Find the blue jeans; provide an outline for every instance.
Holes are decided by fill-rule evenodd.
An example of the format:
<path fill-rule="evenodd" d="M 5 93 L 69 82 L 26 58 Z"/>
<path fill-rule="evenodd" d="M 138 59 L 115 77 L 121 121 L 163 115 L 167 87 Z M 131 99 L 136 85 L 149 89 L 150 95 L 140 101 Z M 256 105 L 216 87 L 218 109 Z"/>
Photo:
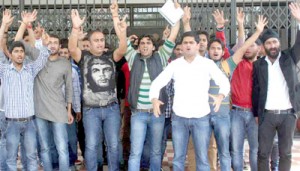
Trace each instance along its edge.
<path fill-rule="evenodd" d="M 68 125 L 68 140 L 69 140 L 68 144 L 69 148 L 68 147 L 69 151 L 69 162 L 70 166 L 74 166 L 75 162 L 77 159 L 77 121 L 76 123 L 75 119 L 73 123 Z M 74 113 L 73 112 L 73 117 L 76 118 L 76 114 Z"/>
<path fill-rule="evenodd" d="M 231 158 L 229 149 L 230 135 L 230 129 L 231 127 L 229 110 L 229 106 L 228 105 L 228 110 L 223 106 L 222 105 L 217 114 L 213 111 L 213 107 L 214 106 L 210 105 L 211 108 L 210 119 L 211 128 L 213 129 L 215 138 L 216 140 L 218 152 L 220 160 L 220 164 L 221 168 L 222 171 L 230 171 L 231 169 Z"/>
<path fill-rule="evenodd" d="M 4 134 L 5 136 L 6 128 L 7 128 L 6 125 L 5 115 L 3 111 L 0 111 L 0 152 L 1 150 L 0 155 L 0 171 L 8 170 L 7 169 L 6 160 L 6 154 L 7 156 L 6 149 L 6 140 Z"/>
<path fill-rule="evenodd" d="M 257 163 L 258 141 L 258 126 L 252 113 L 252 112 L 243 111 L 231 110 L 231 147 L 232 160 L 233 166 L 233 170 L 238 171 L 242 171 L 243 169 L 243 155 L 244 141 L 246 134 L 248 140 L 249 146 L 249 150 L 250 166 L 252 171 L 257 171 Z"/>
<path fill-rule="evenodd" d="M 131 171 L 136 171 L 140 169 L 140 162 L 147 131 L 148 131 L 149 135 L 150 153 L 150 171 L 157 171 L 161 169 L 161 148 L 163 132 L 164 127 L 165 115 L 160 115 L 159 117 L 155 117 L 153 113 L 143 112 L 132 112 L 131 121 L 131 130 L 130 134 L 131 144 L 131 148 L 128 165 L 129 165 L 128 170 Z"/>
<path fill-rule="evenodd" d="M 37 130 L 36 127 L 35 122 L 36 121 L 33 120 L 24 122 L 11 121 L 7 121 L 7 128 L 5 136 L 6 136 L 6 143 L 7 157 L 6 164 L 7 162 L 8 171 L 13 171 L 17 170 L 17 158 L 19 146 L 19 142 L 24 143 L 24 152 L 22 155 L 26 156 L 26 169 L 24 170 L 33 171 L 37 171 L 38 169 L 37 158 L 37 152 L 36 154 L 37 149 L 36 134 Z"/>
<path fill-rule="evenodd" d="M 52 163 L 53 163 L 52 157 L 51 153 L 53 148 L 53 140 L 59 156 L 59 169 L 60 171 L 64 171 L 69 170 L 69 160 L 68 143 L 67 124 L 65 123 L 61 123 L 53 122 L 39 118 L 37 118 L 36 121 L 37 124 L 39 141 L 41 146 L 41 154 L 43 165 L 44 170 L 47 171 L 52 171 L 53 169 Z"/>
<path fill-rule="evenodd" d="M 83 108 L 83 121 L 85 132 L 85 153 L 86 167 L 88 171 L 97 171 L 97 152 L 99 144 L 103 144 L 103 132 L 104 134 L 108 149 L 108 165 L 109 171 L 119 170 L 119 155 L 118 148 L 119 134 L 121 119 L 120 112 L 118 104 L 114 104 L 107 107 L 93 108 Z"/>
<path fill-rule="evenodd" d="M 147 169 L 149 169 L 150 163 L 150 139 L 151 141 L 150 136 L 150 132 L 151 131 L 147 130 L 144 144 L 142 155 L 141 157 L 140 168 Z"/>
<path fill-rule="evenodd" d="M 164 155 L 167 144 L 168 136 L 171 130 L 172 125 L 171 124 L 171 118 L 165 118 L 164 130 L 163 134 L 162 147 L 162 151 L 161 162 L 163 162 Z"/>
<path fill-rule="evenodd" d="M 172 135 L 174 151 L 173 167 L 173 171 L 183 171 L 185 170 L 184 166 L 186 157 L 189 138 L 190 134 L 192 136 L 194 147 L 196 159 L 196 171 L 210 171 L 210 168 L 208 158 L 208 150 L 211 134 L 210 121 L 210 117 L 209 115 L 199 118 L 186 118 L 178 116 L 175 113 L 172 117 Z"/>

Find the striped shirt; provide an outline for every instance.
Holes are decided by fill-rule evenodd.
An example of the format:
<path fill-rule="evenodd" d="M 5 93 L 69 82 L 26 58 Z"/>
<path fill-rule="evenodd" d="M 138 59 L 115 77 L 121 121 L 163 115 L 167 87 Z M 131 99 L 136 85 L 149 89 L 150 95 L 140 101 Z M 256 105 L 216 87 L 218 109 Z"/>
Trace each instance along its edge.
<path fill-rule="evenodd" d="M 146 63 L 146 59 L 144 60 L 145 64 L 145 69 L 139 90 L 139 93 L 137 105 L 137 109 L 150 109 L 152 108 L 152 104 L 149 99 L 149 92 L 151 84 L 151 82 L 148 70 Z M 169 59 L 172 53 L 174 46 L 175 46 L 174 43 L 170 42 L 171 41 L 166 40 L 162 47 L 162 48 L 159 49 L 158 52 L 161 58 L 161 62 L 164 68 L 167 66 L 168 62 Z M 127 46 L 127 51 L 125 55 L 125 57 L 128 63 L 129 69 L 130 70 L 131 70 L 134 60 L 137 54 L 137 52 L 131 45 L 130 41 L 128 39 Z"/>
<path fill-rule="evenodd" d="M 26 118 L 34 115 L 33 87 L 35 77 L 44 66 L 49 56 L 49 53 L 46 47 L 40 47 L 40 54 L 37 60 L 27 64 L 23 64 L 22 68 L 19 72 L 12 63 L 10 64 L 5 64 L 2 62 L 0 62 L 0 76 L 4 92 L 4 100 L 5 116 L 8 118 Z M 5 58 L 5 55 L 2 53 L 0 53 L 0 58 Z"/>
<path fill-rule="evenodd" d="M 145 65 L 145 69 L 141 83 L 139 90 L 138 100 L 137 105 L 137 109 L 150 109 L 152 108 L 152 104 L 149 100 L 149 92 L 151 84 L 150 76 L 148 70 L 146 63 L 146 59 L 144 59 Z"/>
<path fill-rule="evenodd" d="M 159 49 L 158 52 L 161 58 L 161 61 L 164 69 L 167 66 L 168 62 L 169 59 L 172 53 L 173 49 L 175 45 L 175 44 L 167 40 L 166 40 L 162 47 L 162 48 Z M 127 42 L 127 51 L 125 55 L 125 57 L 128 63 L 129 69 L 130 71 L 132 66 L 137 53 L 137 52 L 132 46 L 129 40 Z"/>

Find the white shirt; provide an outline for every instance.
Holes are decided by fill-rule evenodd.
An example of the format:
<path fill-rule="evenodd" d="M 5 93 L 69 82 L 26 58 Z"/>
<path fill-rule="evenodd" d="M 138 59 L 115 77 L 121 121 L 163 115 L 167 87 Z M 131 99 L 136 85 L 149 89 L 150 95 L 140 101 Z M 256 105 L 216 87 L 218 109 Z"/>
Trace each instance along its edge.
<path fill-rule="evenodd" d="M 279 60 L 281 56 L 281 54 L 280 53 L 278 57 L 272 65 L 272 63 L 267 56 L 265 59 L 268 64 L 268 84 L 267 97 L 266 102 L 265 109 L 270 110 L 284 110 L 292 108 L 292 106 L 290 102 L 289 94 L 289 90 L 285 79 L 281 69 L 280 67 Z"/>
<path fill-rule="evenodd" d="M 173 110 L 176 115 L 187 118 L 199 118 L 204 116 L 210 113 L 210 109 L 208 101 L 209 99 L 208 92 L 210 83 L 210 79 L 215 80 L 216 84 L 220 86 L 219 94 L 228 95 L 230 88 L 229 80 L 227 78 L 212 60 L 202 57 L 198 55 L 190 64 L 182 57 L 176 60 L 169 64 L 163 72 L 152 82 L 149 95 L 150 101 L 154 98 L 158 98 L 159 96 L 160 89 L 168 83 L 172 79 L 174 79 L 174 99 Z"/>

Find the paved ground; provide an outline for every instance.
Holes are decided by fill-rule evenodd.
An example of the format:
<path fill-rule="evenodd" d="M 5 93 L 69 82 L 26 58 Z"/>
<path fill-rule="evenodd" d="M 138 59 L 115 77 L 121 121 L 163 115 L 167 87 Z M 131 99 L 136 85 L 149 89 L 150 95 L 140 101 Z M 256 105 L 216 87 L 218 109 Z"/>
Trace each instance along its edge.
<path fill-rule="evenodd" d="M 300 137 L 298 137 L 294 139 L 294 143 L 292 152 L 292 167 L 291 171 L 299 171 L 300 169 Z M 170 142 L 169 140 L 167 144 L 167 149 L 165 155 L 164 153 L 164 158 L 163 167 L 164 171 L 172 171 L 172 162 L 174 153 L 171 140 Z M 246 162 L 250 162 L 248 160 L 248 153 L 249 147 L 246 141 L 245 145 L 246 151 L 246 158 L 245 156 Z M 80 171 L 85 171 L 85 169 L 83 165 L 79 165 L 75 168 Z M 18 162 L 18 170 L 21 171 L 22 166 L 21 165 L 19 160 Z M 107 166 L 104 166 L 104 171 L 108 171 Z M 80 156 L 79 159 L 82 160 L 82 156 Z M 40 168 L 39 171 L 41 171 L 44 169 Z M 250 170 L 250 168 L 246 169 L 244 170 Z M 79 152 L 79 156 L 81 153 L 82 152 Z M 189 164 L 187 163 L 186 163 L 187 165 Z M 188 169 L 185 170 L 188 171 Z"/>

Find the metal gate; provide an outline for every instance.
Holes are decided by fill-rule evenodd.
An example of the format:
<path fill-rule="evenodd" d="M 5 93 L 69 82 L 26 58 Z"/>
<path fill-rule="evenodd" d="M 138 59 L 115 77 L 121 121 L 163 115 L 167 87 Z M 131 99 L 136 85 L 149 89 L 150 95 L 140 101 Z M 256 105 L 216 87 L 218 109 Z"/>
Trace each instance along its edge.
<path fill-rule="evenodd" d="M 273 29 L 279 33 L 281 38 L 282 47 L 287 48 L 294 42 L 296 26 L 290 15 L 288 7 L 289 0 L 178 0 L 183 6 L 187 5 L 191 7 L 192 15 L 191 23 L 193 30 L 201 29 L 206 30 L 210 33 L 214 33 L 215 25 L 212 15 L 212 12 L 217 9 L 223 10 L 227 19 L 231 20 L 226 26 L 226 37 L 230 44 L 236 43 L 237 32 L 236 19 L 235 19 L 237 7 L 242 7 L 246 15 L 245 26 L 246 32 L 254 31 L 255 27 L 254 23 L 258 14 L 266 16 L 269 20 L 267 27 Z M 110 0 L 22 0 L 0 0 L 0 15 L 1 19 L 3 9 L 8 8 L 12 9 L 13 13 L 16 17 L 14 22 L 10 29 L 10 34 L 14 34 L 17 30 L 19 25 L 18 20 L 20 20 L 20 11 L 27 10 L 37 9 L 39 13 L 37 21 L 49 32 L 57 34 L 63 38 L 67 38 L 70 32 L 71 25 L 70 16 L 70 9 L 79 9 L 81 16 L 86 16 L 86 21 L 84 25 L 84 30 L 87 31 L 94 29 L 101 29 L 107 36 L 108 43 L 115 45 L 116 38 L 109 9 Z M 121 15 L 128 14 L 128 35 L 132 34 L 153 33 L 155 32 L 161 34 L 167 23 L 158 12 L 158 10 L 166 0 L 119 0 L 120 11 Z"/>

